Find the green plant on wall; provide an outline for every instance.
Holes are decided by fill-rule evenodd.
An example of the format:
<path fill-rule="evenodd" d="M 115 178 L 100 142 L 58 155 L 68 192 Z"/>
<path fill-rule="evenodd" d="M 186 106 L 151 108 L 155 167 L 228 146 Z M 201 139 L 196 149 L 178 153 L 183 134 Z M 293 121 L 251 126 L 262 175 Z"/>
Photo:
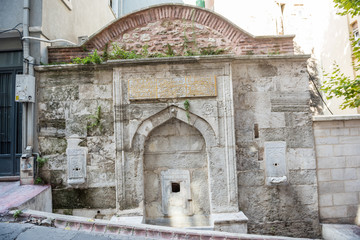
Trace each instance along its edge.
<path fill-rule="evenodd" d="M 131 51 L 124 50 L 119 44 L 115 42 L 111 44 L 112 48 L 111 52 L 109 52 L 109 43 L 105 43 L 104 49 L 100 50 L 104 53 L 100 54 L 99 55 L 98 50 L 94 50 L 94 52 L 90 53 L 85 57 L 78 57 L 72 59 L 71 63 L 76 64 L 100 64 L 105 61 L 109 60 L 122 59 L 154 58 L 170 57 L 181 56 L 190 56 L 213 55 L 219 55 L 224 53 L 226 51 L 223 49 L 218 49 L 209 45 L 208 47 L 199 47 L 198 44 L 195 27 L 195 16 L 196 10 L 192 8 L 191 15 L 191 30 L 188 37 L 186 32 L 187 27 L 184 21 L 184 33 L 182 46 L 182 50 L 178 53 L 175 51 L 169 43 L 166 44 L 163 52 L 149 52 L 149 45 L 143 45 L 140 51 L 133 50 Z"/>
<path fill-rule="evenodd" d="M 341 109 L 352 108 L 356 108 L 360 107 L 360 73 L 359 75 L 360 67 L 360 38 L 355 39 L 351 33 L 350 40 L 352 47 L 352 52 L 353 60 L 352 64 L 355 71 L 355 77 L 350 77 L 346 75 L 341 67 L 336 63 L 333 64 L 332 73 L 324 73 L 325 80 L 321 89 L 325 94 L 327 99 L 338 98 L 344 99 L 340 106 Z M 357 16 L 360 12 L 360 0 L 334 0 L 335 7 L 341 10 L 340 15 L 345 15 L 349 14 L 352 16 Z"/>
<path fill-rule="evenodd" d="M 190 110 L 190 104 L 188 100 L 185 100 L 184 105 L 184 109 L 185 107 L 186 115 L 189 122 L 190 120 L 190 113 L 189 108 Z"/>
<path fill-rule="evenodd" d="M 39 185 L 40 185 L 44 184 L 44 180 L 40 177 L 36 177 L 34 183 L 34 184 Z"/>
<path fill-rule="evenodd" d="M 88 130 L 92 130 L 96 128 L 99 128 L 100 131 L 102 131 L 102 126 L 100 121 L 101 119 L 101 106 L 98 106 L 96 111 L 94 115 L 90 115 L 89 117 L 91 120 L 92 121 L 88 122 L 87 127 Z"/>
<path fill-rule="evenodd" d="M 72 63 L 77 64 L 101 64 L 103 62 L 103 58 L 98 54 L 97 50 L 94 50 L 94 52 L 89 54 L 87 57 L 81 58 L 79 57 L 72 59 Z"/>
<path fill-rule="evenodd" d="M 36 160 L 38 165 L 36 165 L 40 168 L 42 168 L 48 160 L 45 158 L 39 157 L 38 156 Z"/>
<path fill-rule="evenodd" d="M 44 181 L 41 176 L 40 171 L 48 160 L 48 159 L 40 157 L 39 155 L 36 159 L 36 174 L 34 184 L 44 184 Z"/>
<path fill-rule="evenodd" d="M 21 210 L 16 210 L 13 215 L 13 216 L 15 220 L 19 218 L 21 216 L 22 212 Z"/>

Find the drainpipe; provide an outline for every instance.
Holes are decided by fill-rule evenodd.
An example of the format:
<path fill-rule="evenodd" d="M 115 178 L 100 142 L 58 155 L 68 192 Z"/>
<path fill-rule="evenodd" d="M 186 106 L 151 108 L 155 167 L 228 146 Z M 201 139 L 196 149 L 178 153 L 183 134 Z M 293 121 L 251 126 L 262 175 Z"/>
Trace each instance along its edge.
<path fill-rule="evenodd" d="M 25 102 L 22 104 L 23 108 L 22 129 L 22 156 L 20 160 L 20 184 L 33 184 L 33 173 L 34 159 L 32 156 L 33 152 L 34 138 L 34 122 L 35 104 L 31 102 Z M 25 39 L 29 36 L 30 9 L 30 0 L 24 0 L 23 9 L 23 37 L 26 37 L 23 41 L 23 57 L 24 61 L 23 66 L 23 75 L 27 75 L 34 76 L 34 67 L 35 59 L 30 56 L 30 48 L 29 39 Z"/>

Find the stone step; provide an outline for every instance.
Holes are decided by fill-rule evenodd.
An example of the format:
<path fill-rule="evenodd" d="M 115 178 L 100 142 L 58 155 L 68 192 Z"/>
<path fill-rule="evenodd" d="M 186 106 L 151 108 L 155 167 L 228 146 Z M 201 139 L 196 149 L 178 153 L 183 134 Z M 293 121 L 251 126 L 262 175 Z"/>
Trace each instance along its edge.
<path fill-rule="evenodd" d="M 51 187 L 48 185 L 20 185 L 19 181 L 14 182 L 0 182 L 0 213 L 2 213 L 14 209 L 20 209 L 27 208 L 36 210 L 47 211 L 52 212 L 52 202 Z"/>
<path fill-rule="evenodd" d="M 20 220 L 25 220 L 29 219 L 33 222 L 53 222 L 53 225 L 57 228 L 95 233 L 100 233 L 106 235 L 126 236 L 130 238 L 134 238 L 142 237 L 148 239 L 191 239 L 195 240 L 206 239 L 229 239 L 236 240 L 234 239 L 243 240 L 275 240 L 273 239 L 283 240 L 300 239 L 296 238 L 274 236 L 254 235 L 250 234 L 228 233 L 224 232 L 203 230 L 178 228 L 167 227 L 145 224 L 133 224 L 126 222 L 115 222 L 97 219 L 92 219 L 81 217 L 64 215 L 30 210 L 24 210 Z M 13 213 L 11 211 L 8 216 L 11 217 Z"/>
<path fill-rule="evenodd" d="M 324 240 L 359 240 L 360 238 L 360 227 L 355 225 L 341 224 L 322 224 L 322 235 Z"/>

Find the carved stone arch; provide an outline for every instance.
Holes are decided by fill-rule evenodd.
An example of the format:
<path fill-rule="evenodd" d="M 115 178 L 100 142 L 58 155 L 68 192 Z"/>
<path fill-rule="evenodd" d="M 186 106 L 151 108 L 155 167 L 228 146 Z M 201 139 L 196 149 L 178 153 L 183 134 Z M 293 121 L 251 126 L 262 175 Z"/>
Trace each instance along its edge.
<path fill-rule="evenodd" d="M 187 116 L 187 112 L 183 109 L 176 106 L 171 106 L 144 120 L 139 126 L 132 139 L 131 144 L 131 148 L 135 151 L 142 151 L 147 137 L 148 137 L 152 130 L 173 118 L 175 118 L 190 125 L 194 127 L 201 133 L 205 140 L 206 146 L 208 148 L 216 147 L 217 143 L 215 132 L 209 123 L 201 117 L 189 112 L 189 119 Z"/>

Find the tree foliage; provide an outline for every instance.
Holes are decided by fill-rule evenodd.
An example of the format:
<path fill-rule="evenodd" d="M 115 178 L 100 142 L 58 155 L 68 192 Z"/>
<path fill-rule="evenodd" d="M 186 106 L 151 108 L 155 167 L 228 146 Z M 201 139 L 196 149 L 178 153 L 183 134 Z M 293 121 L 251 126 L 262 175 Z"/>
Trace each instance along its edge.
<path fill-rule="evenodd" d="M 356 108 L 360 106 L 360 76 L 358 73 L 360 70 L 360 39 L 355 40 L 351 35 L 350 40 L 352 44 L 353 54 L 354 59 L 353 64 L 354 69 L 357 74 L 353 79 L 345 75 L 341 70 L 338 64 L 334 63 L 332 73 L 328 73 L 323 75 L 327 78 L 323 83 L 322 90 L 327 94 L 327 99 L 331 99 L 334 97 L 343 97 L 344 99 L 343 103 L 340 106 L 341 109 L 350 108 Z M 360 11 L 360 0 L 334 0 L 336 7 L 342 10 L 341 15 L 351 14 L 352 16 L 359 15 Z"/>
<path fill-rule="evenodd" d="M 359 15 L 360 11 L 360 0 L 333 0 L 335 4 L 335 7 L 343 11 L 338 14 L 342 15 L 346 15 L 349 14 L 352 16 L 354 16 Z"/>

